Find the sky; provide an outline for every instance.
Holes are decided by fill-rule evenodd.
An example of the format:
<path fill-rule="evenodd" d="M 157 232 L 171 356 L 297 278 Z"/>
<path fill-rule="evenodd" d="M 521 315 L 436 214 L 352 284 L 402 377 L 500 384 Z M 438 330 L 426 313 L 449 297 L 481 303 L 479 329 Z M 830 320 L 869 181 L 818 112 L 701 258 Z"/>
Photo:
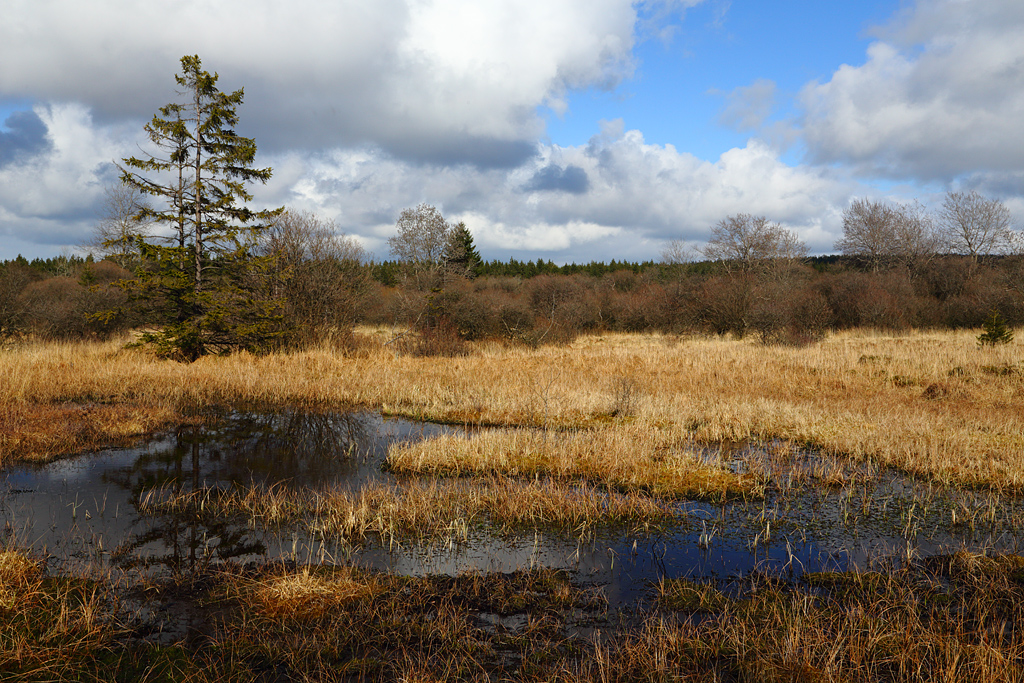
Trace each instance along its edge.
<path fill-rule="evenodd" d="M 1024 4 L 1018 0 L 373 0 L 176 0 L 161 4 L 121 0 L 5 0 L 0 32 L 0 259 L 80 253 L 103 210 L 104 188 L 119 181 L 115 161 L 146 153 L 145 123 L 165 104 L 179 100 L 174 80 L 182 55 L 197 54 L 225 92 L 245 88 L 237 133 L 257 140 L 257 165 L 274 169 L 270 182 L 253 187 L 253 207 L 307 210 L 333 221 L 378 260 L 390 257 L 387 243 L 402 209 L 432 203 L 451 221 L 467 224 L 484 259 L 546 259 L 557 263 L 656 259 L 672 240 L 699 250 L 717 221 L 740 212 L 764 216 L 798 233 L 814 254 L 833 253 L 845 208 L 857 197 L 938 206 L 948 190 L 974 190 L 1005 202 L 1021 227 L 1024 210 Z"/>

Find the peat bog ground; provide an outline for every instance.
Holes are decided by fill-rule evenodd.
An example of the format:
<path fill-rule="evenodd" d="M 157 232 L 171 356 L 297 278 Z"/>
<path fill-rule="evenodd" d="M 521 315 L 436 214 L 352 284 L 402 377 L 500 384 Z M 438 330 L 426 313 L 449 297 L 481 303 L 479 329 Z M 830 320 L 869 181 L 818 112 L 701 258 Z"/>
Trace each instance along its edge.
<path fill-rule="evenodd" d="M 13 680 L 779 680 L 1024 680 L 1024 588 L 1021 400 L 1024 390 L 1020 349 L 978 350 L 967 335 L 839 336 L 801 350 L 722 340 L 613 336 L 533 350 L 481 345 L 465 358 L 409 359 L 373 342 L 345 353 L 323 350 L 270 358 L 235 356 L 180 366 L 110 345 L 16 348 L 0 364 L 7 387 L 0 423 L 0 513 L 5 547 L 0 553 L 0 671 Z M 60 458 L 60 439 L 47 440 L 44 416 L 86 454 Z M 52 416 L 83 413 L 104 416 L 75 427 Z"/>

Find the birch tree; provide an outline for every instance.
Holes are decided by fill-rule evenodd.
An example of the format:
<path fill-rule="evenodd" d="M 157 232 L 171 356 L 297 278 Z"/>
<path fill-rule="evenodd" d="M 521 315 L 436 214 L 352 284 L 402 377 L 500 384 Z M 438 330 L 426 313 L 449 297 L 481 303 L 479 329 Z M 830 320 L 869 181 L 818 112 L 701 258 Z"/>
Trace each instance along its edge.
<path fill-rule="evenodd" d="M 1019 233 L 1013 229 L 1011 212 L 1000 201 L 987 198 L 972 190 L 968 192 L 948 192 L 938 213 L 940 228 L 945 248 L 952 253 L 967 255 L 976 262 L 979 255 L 1016 253 L 1024 246 Z"/>

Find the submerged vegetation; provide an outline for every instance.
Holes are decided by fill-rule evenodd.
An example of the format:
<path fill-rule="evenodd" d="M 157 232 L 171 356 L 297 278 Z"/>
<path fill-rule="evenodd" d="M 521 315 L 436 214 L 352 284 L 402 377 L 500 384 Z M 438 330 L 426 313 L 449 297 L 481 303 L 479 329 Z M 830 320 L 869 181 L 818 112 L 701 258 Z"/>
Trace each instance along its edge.
<path fill-rule="evenodd" d="M 142 514 L 175 514 L 192 518 L 241 516 L 259 528 L 301 524 L 321 537 L 356 543 L 372 535 L 394 542 L 406 538 L 440 540 L 465 544 L 471 529 L 486 524 L 508 531 L 547 527 L 579 533 L 600 524 L 622 524 L 649 528 L 675 519 L 676 511 L 645 496 L 608 494 L 588 486 L 569 486 L 550 481 L 521 482 L 502 477 L 492 477 L 470 483 L 441 481 L 415 482 L 392 486 L 368 484 L 358 490 L 296 491 L 278 487 L 268 489 L 252 488 L 241 490 L 201 489 L 185 492 L 155 489 L 147 491 L 138 505 Z"/>

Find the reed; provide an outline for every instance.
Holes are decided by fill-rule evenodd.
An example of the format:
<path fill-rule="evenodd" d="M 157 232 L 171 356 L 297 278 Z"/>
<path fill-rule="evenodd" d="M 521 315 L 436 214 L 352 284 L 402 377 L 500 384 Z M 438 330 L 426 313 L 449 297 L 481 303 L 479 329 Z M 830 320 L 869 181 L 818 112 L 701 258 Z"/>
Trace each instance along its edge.
<path fill-rule="evenodd" d="M 111 447 L 126 447 L 137 441 L 141 436 L 179 424 L 187 419 L 172 407 L 163 405 L 130 405 L 126 404 L 104 405 L 71 403 L 37 405 L 0 403 L 0 465 L 15 458 L 30 460 L 47 460 L 70 453 L 93 451 Z"/>
<path fill-rule="evenodd" d="M 455 577 L 435 576 L 411 578 L 326 567 L 288 569 L 267 567 L 263 575 L 224 572 L 214 593 L 220 595 L 220 603 L 238 606 L 213 638 L 219 649 L 286 672 L 297 679 L 340 680 L 362 677 L 372 680 L 430 680 L 447 681 L 532 679 L 521 675 L 506 654 L 514 651 L 516 636 L 502 629 L 487 628 L 475 615 L 479 612 L 508 615 L 524 611 L 546 616 L 545 623 L 558 622 L 560 626 L 547 634 L 556 640 L 551 652 L 564 655 L 570 646 L 560 625 L 564 615 L 581 610 L 602 610 L 605 605 L 590 592 L 570 585 L 566 574 L 544 568 L 507 574 L 471 573 Z M 289 592 L 287 609 L 268 611 L 262 596 L 267 585 L 290 584 L 308 575 L 320 586 L 330 586 L 340 581 L 344 595 L 351 595 L 353 583 L 361 593 L 357 599 L 347 598 L 337 609 L 319 610 L 325 598 L 319 590 Z"/>
<path fill-rule="evenodd" d="M 104 679 L 98 662 L 109 654 L 117 639 L 125 635 L 127 630 L 112 621 L 112 591 L 101 582 L 65 577 L 47 577 L 42 570 L 42 564 L 18 549 L 0 550 L 0 677 L 4 680 L 63 680 L 99 681 Z"/>
<path fill-rule="evenodd" d="M 264 614 L 271 618 L 306 620 L 323 617 L 333 610 L 338 610 L 355 601 L 371 598 L 383 590 L 383 586 L 378 582 L 355 576 L 351 570 L 344 568 L 330 572 L 311 572 L 307 566 L 299 572 L 280 575 L 259 583 L 250 592 Z"/>
<path fill-rule="evenodd" d="M 1019 558 L 983 558 L 962 553 L 938 563 L 945 567 L 909 567 L 895 572 L 811 577 L 814 584 L 828 591 L 815 593 L 765 584 L 743 597 L 730 599 L 710 587 L 678 580 L 663 583 L 659 603 L 665 612 L 651 615 L 639 631 L 595 643 L 593 656 L 582 659 L 563 680 L 662 680 L 677 676 L 705 676 L 710 680 L 808 681 L 1017 681 L 1023 680 L 1024 641 L 1017 626 L 1021 623 L 1020 583 L 1013 572 L 1020 570 Z M 699 620 L 688 616 L 700 612 Z M 979 572 L 977 562 L 987 569 Z"/>
<path fill-rule="evenodd" d="M 39 564 L 31 560 L 23 553 L 11 550 L 1 550 L 0 555 L 0 611 L 9 611 L 16 608 L 25 588 L 39 575 Z"/>
<path fill-rule="evenodd" d="M 282 487 L 223 490 L 212 489 L 178 492 L 166 488 L 151 490 L 142 495 L 138 510 L 143 514 L 170 514 L 205 517 L 238 516 L 248 518 L 254 527 L 265 528 L 296 524 L 317 535 L 352 542 L 361 542 L 372 536 L 393 540 L 403 537 L 464 542 L 472 528 L 487 524 L 502 530 L 547 527 L 585 533 L 598 524 L 623 524 L 648 528 L 676 520 L 677 510 L 643 495 L 610 493 L 589 485 L 574 485 L 548 480 L 524 482 L 496 476 L 473 481 L 413 481 L 395 485 L 374 483 L 357 490 L 292 490 Z"/>

